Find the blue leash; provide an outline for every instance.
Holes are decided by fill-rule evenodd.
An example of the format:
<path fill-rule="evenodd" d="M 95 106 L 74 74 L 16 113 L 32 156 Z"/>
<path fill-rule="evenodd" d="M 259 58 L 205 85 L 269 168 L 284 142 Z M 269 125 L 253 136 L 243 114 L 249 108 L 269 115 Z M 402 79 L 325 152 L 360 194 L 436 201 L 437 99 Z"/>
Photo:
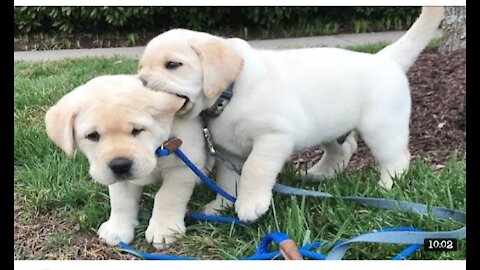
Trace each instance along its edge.
<path fill-rule="evenodd" d="M 248 257 L 240 258 L 238 260 L 266 260 L 281 259 L 283 255 L 280 251 L 269 251 L 270 245 L 273 242 L 281 246 L 285 241 L 292 241 L 287 234 L 279 232 L 273 232 L 265 235 L 261 240 L 254 255 Z M 178 256 L 155 254 L 146 253 L 135 249 L 121 241 L 120 246 L 122 250 L 145 260 L 201 260 L 196 258 Z M 327 245 L 328 245 L 328 242 L 321 243 L 316 241 L 315 242 L 309 243 L 303 246 L 298 249 L 299 254 L 304 258 L 316 260 L 326 260 L 327 256 L 318 252 L 311 251 Z M 420 249 L 421 245 L 411 245 L 391 259 L 394 260 L 403 260 L 416 251 Z M 401 227 L 399 228 L 390 228 L 382 229 L 382 231 L 418 231 L 418 229 L 409 227 Z M 345 242 L 337 242 L 332 246 L 335 247 L 343 244 Z"/>
<path fill-rule="evenodd" d="M 298 249 L 298 252 L 302 257 L 319 260 L 337 260 L 342 259 L 353 243 L 362 242 L 408 244 L 410 245 L 391 260 L 400 260 L 404 259 L 419 249 L 423 244 L 425 238 L 447 238 L 466 239 L 466 225 L 460 229 L 452 231 L 440 232 L 424 232 L 412 227 L 388 228 L 360 235 L 349 240 L 342 242 L 335 243 L 330 251 L 326 256 L 316 252 L 310 251 L 321 246 L 319 242 L 314 242 L 303 246 Z M 423 204 L 385 199 L 363 197 L 347 196 L 342 196 L 344 200 L 383 209 L 396 209 L 404 212 L 417 213 L 423 215 L 428 214 L 429 210 L 427 205 Z M 269 260 L 282 257 L 281 252 L 268 252 L 269 245 L 272 241 L 279 244 L 291 239 L 285 233 L 276 232 L 265 235 L 262 239 L 256 252 L 253 256 L 242 258 L 242 260 Z M 179 148 L 175 148 L 174 152 L 207 186 L 230 201 L 234 203 L 237 199 L 223 190 L 197 168 Z M 276 183 L 272 190 L 282 194 L 293 195 L 311 196 L 322 198 L 331 198 L 336 196 L 329 193 L 308 190 L 291 187 Z M 437 218 L 454 220 L 466 224 L 466 213 L 445 208 L 437 207 L 432 207 L 430 210 L 432 215 Z M 192 260 L 192 258 L 153 254 L 146 253 L 133 249 L 123 242 L 119 244 L 123 250 L 144 259 L 153 260 Z M 196 220 L 219 222 L 228 223 L 238 225 L 245 225 L 247 224 L 235 218 L 214 216 L 197 213 L 189 213 L 189 217 Z M 170 154 L 170 150 L 162 147 L 156 150 L 156 156 L 166 156 Z"/>
<path fill-rule="evenodd" d="M 175 153 L 203 182 L 210 188 L 215 191 L 215 192 L 233 203 L 235 203 L 237 199 L 233 196 L 229 194 L 219 187 L 215 182 L 210 179 L 194 165 L 182 151 L 178 148 L 175 151 Z"/>
<path fill-rule="evenodd" d="M 343 258 L 343 257 L 353 243 L 360 242 L 389 243 L 401 244 L 424 245 L 424 238 L 445 238 L 466 239 L 466 226 L 457 230 L 442 232 L 399 231 L 381 231 L 364 234 L 353 238 L 344 242 L 340 245 L 333 248 L 328 254 L 327 259 L 336 260 Z M 342 196 L 344 200 L 383 209 L 396 209 L 405 212 L 415 213 L 425 215 L 429 213 L 428 205 L 423 204 L 385 199 L 348 196 Z M 332 194 L 295 188 L 279 184 L 275 184 L 273 190 L 279 193 L 291 195 L 301 195 L 325 198 L 335 197 Z M 430 211 L 433 216 L 440 219 L 449 219 L 466 224 L 466 214 L 462 212 L 445 208 L 437 207 L 431 207 Z"/>

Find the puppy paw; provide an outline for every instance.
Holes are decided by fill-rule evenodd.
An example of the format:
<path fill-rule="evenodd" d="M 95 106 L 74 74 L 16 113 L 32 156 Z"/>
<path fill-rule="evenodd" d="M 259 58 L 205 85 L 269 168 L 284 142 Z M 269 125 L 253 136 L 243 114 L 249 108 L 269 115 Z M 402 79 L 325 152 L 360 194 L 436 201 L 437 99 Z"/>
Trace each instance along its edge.
<path fill-rule="evenodd" d="M 239 195 L 235 204 L 235 209 L 239 219 L 245 222 L 252 221 L 256 220 L 268 211 L 271 201 L 272 194 L 271 191 L 269 192 L 254 194 L 255 195 L 250 194 L 246 196 Z"/>
<path fill-rule="evenodd" d="M 382 175 L 379 182 L 378 183 L 381 187 L 387 190 L 391 190 L 393 185 L 393 181 L 391 177 L 390 176 L 385 174 L 386 175 Z"/>
<path fill-rule="evenodd" d="M 179 234 L 184 234 L 186 230 L 185 226 L 183 221 L 173 225 L 167 225 L 156 222 L 151 221 L 145 233 L 146 240 L 153 245 L 156 249 L 160 250 L 168 248 L 170 244 L 175 243 Z"/>
<path fill-rule="evenodd" d="M 316 168 L 313 170 L 307 170 L 307 174 L 302 178 L 307 181 L 316 182 L 320 181 L 327 180 L 335 176 L 335 175 L 338 171 L 335 167 L 335 166 L 328 167 L 324 166 L 320 166 L 322 167 Z"/>
<path fill-rule="evenodd" d="M 355 137 L 355 133 L 353 132 L 351 132 L 348 136 L 345 141 L 341 146 L 344 157 L 344 162 L 346 166 L 349 162 L 352 156 L 356 151 L 358 147 L 358 145 Z"/>
<path fill-rule="evenodd" d="M 351 132 L 341 146 L 341 152 L 337 153 L 325 153 L 321 160 L 311 168 L 307 170 L 307 174 L 304 180 L 311 181 L 316 181 L 325 180 L 334 177 L 338 173 L 342 173 L 347 166 L 352 156 L 356 151 L 358 146 L 353 132 Z"/>
<path fill-rule="evenodd" d="M 102 224 L 98 230 L 98 234 L 101 240 L 111 246 L 117 245 L 121 242 L 130 243 L 134 238 L 134 229 L 137 224 L 138 226 L 138 221 L 131 222 L 127 222 L 119 220 L 108 220 Z"/>
<path fill-rule="evenodd" d="M 219 215 L 221 210 L 225 209 L 226 208 L 234 206 L 232 205 L 234 204 L 229 201 L 224 199 L 220 199 L 216 198 L 218 199 L 213 200 L 205 205 L 204 208 L 203 212 L 208 215 Z"/>

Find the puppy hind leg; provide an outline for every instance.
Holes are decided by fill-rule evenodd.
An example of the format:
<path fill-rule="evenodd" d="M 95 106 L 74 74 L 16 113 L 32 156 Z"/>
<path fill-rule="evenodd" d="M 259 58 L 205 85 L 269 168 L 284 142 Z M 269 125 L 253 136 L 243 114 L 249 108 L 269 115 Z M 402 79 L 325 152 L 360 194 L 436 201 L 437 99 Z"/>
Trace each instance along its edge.
<path fill-rule="evenodd" d="M 322 144 L 325 151 L 320 161 L 318 162 L 312 167 L 307 171 L 307 178 L 310 180 L 318 180 L 324 178 L 328 178 L 333 176 L 337 173 L 341 172 L 345 169 L 349 162 L 353 154 L 357 148 L 357 143 L 355 137 L 355 132 L 351 131 L 346 138 L 343 143 L 336 141 L 338 140 Z"/>
<path fill-rule="evenodd" d="M 378 184 L 384 188 L 391 189 L 393 185 L 392 177 L 399 176 L 408 168 L 410 159 L 410 154 L 408 150 L 408 125 L 404 128 L 399 128 L 399 125 L 395 126 L 385 126 L 381 128 L 360 131 L 363 139 L 371 151 L 380 167 L 380 179 Z"/>

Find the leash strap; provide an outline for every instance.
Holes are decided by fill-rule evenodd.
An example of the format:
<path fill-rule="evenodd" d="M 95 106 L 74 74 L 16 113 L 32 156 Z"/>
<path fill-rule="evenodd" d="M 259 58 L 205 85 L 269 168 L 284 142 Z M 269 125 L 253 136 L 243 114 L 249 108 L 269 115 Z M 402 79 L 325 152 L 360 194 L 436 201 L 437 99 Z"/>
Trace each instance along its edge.
<path fill-rule="evenodd" d="M 235 197 L 229 194 L 219 187 L 215 182 L 210 179 L 199 169 L 193 164 L 179 148 L 175 149 L 175 153 L 192 171 L 209 187 L 217 193 L 233 203 L 235 203 L 236 199 Z"/>
<path fill-rule="evenodd" d="M 447 238 L 466 239 L 466 226 L 457 230 L 442 232 L 425 232 L 414 230 L 405 230 L 399 231 L 385 230 L 375 231 L 358 236 L 334 246 L 325 258 L 328 260 L 337 260 L 342 259 L 353 243 L 362 242 L 384 243 L 407 244 L 411 245 L 394 258 L 400 259 L 405 257 L 418 249 L 419 246 L 423 245 L 425 238 Z M 289 195 L 311 196 L 321 198 L 341 198 L 348 201 L 377 208 L 399 210 L 403 212 L 416 213 L 422 215 L 429 214 L 429 207 L 423 204 L 387 199 L 349 196 L 335 196 L 329 193 L 308 190 L 291 187 L 280 184 L 275 184 L 273 190 L 278 193 Z M 207 185 L 217 193 L 234 203 L 236 198 L 223 190 L 198 169 L 178 147 L 176 149 L 167 147 L 155 153 L 160 156 L 167 155 L 173 150 L 178 157 Z M 434 217 L 442 219 L 449 219 L 466 224 L 466 213 L 441 207 L 431 207 L 430 212 Z"/>
<path fill-rule="evenodd" d="M 407 244 L 414 245 L 424 245 L 424 238 L 445 238 L 466 239 L 466 226 L 457 230 L 441 232 L 398 231 L 387 231 L 373 232 L 361 235 L 344 242 L 331 250 L 326 257 L 327 260 L 338 260 L 344 257 L 345 254 L 353 243 L 362 242 L 385 243 Z M 399 210 L 403 212 L 418 213 L 416 214 L 424 215 L 429 213 L 429 209 L 427 205 L 423 204 L 385 199 L 361 197 L 345 196 L 340 198 L 349 201 L 378 208 Z M 302 195 L 323 198 L 327 198 L 336 197 L 328 193 L 300 189 L 287 186 L 280 184 L 275 184 L 273 190 L 279 193 L 289 195 Z M 431 215 L 440 219 L 450 219 L 465 224 L 466 222 L 466 213 L 441 207 L 431 207 Z M 403 256 L 401 253 L 397 256 Z"/>
<path fill-rule="evenodd" d="M 187 257 L 183 257 L 168 255 L 152 254 L 143 252 L 135 249 L 131 247 L 127 244 L 123 242 L 120 242 L 120 246 L 122 250 L 138 257 L 147 260 L 196 260 L 198 259 Z"/>
<path fill-rule="evenodd" d="M 195 220 L 202 221 L 206 221 L 223 223 L 239 225 L 243 226 L 248 225 L 248 224 L 236 218 L 231 217 L 219 216 L 209 215 L 201 213 L 191 212 L 192 213 L 187 213 L 187 217 L 188 217 Z"/>
<path fill-rule="evenodd" d="M 387 199 L 363 197 L 347 196 L 342 196 L 337 198 L 342 198 L 347 201 L 351 201 L 356 203 L 384 209 L 392 209 L 424 215 L 429 213 L 429 209 L 427 205 L 423 204 Z M 331 198 L 336 196 L 329 193 L 315 191 L 296 188 L 280 184 L 276 184 L 272 189 L 278 193 L 289 195 L 301 195 L 323 198 Z M 441 207 L 431 207 L 430 211 L 434 217 L 442 219 L 451 219 L 462 223 L 466 223 L 466 213 Z"/>
<path fill-rule="evenodd" d="M 211 152 L 211 156 L 217 161 L 221 163 L 227 168 L 233 171 L 239 175 L 241 175 L 241 168 L 240 168 L 233 163 L 233 162 L 226 158 L 218 152 L 216 151 L 212 153 Z"/>
<path fill-rule="evenodd" d="M 282 257 L 287 260 L 307 258 L 317 260 L 326 260 L 327 256 L 321 253 L 312 251 L 320 247 L 327 246 L 328 242 L 324 241 L 321 243 L 317 241 L 306 244 L 298 249 L 296 245 L 293 241 L 287 234 L 279 232 L 273 232 L 267 234 L 261 238 L 260 242 L 254 255 L 248 257 L 240 258 L 238 260 L 270 260 L 277 259 Z M 146 253 L 135 249 L 121 241 L 120 246 L 122 250 L 145 260 L 197 260 L 196 258 Z M 394 260 L 402 260 L 404 259 L 419 249 L 422 245 L 411 245 L 391 259 Z M 418 231 L 418 229 L 410 227 L 400 227 L 398 228 L 387 228 L 381 230 L 383 231 Z M 272 241 L 279 245 L 279 251 L 270 252 L 269 248 Z M 331 246 L 334 248 L 341 245 L 346 242 L 336 242 Z"/>

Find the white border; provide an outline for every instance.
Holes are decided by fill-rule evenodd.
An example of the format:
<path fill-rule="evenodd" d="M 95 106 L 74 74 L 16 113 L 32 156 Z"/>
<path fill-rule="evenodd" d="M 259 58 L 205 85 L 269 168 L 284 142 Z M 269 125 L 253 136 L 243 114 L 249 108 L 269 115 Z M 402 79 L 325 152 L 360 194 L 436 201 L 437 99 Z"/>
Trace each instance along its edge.
<path fill-rule="evenodd" d="M 163 269 L 167 270 L 186 269 L 207 269 L 211 270 L 215 269 L 230 270 L 261 269 L 274 269 L 278 270 L 289 269 L 321 269 L 350 270 L 354 269 L 359 270 L 363 269 L 374 270 L 403 270 L 407 269 L 412 270 L 420 269 L 451 270 L 461 270 L 466 269 L 466 261 L 280 261 L 275 261 L 14 261 L 14 269 L 19 270 L 83 270 L 87 269 L 92 270 L 99 269 L 130 270 L 134 269 L 149 270 L 156 270 Z"/>
<path fill-rule="evenodd" d="M 454 269 L 459 270 L 466 269 L 466 261 L 366 261 L 255 261 L 115 261 L 14 261 L 14 269 L 19 270 L 83 270 L 87 269 L 92 270 L 99 269 L 132 270 L 130 269 L 153 270 L 166 269 L 170 270 L 181 269 L 215 269 L 240 270 L 256 268 L 263 269 L 270 269 L 274 266 L 277 270 L 288 269 L 297 269 L 301 267 L 305 269 L 331 269 L 335 266 L 335 270 L 351 269 L 386 270 L 425 269 L 448 270 Z M 149 0 L 98 0 L 94 1 L 80 0 L 61 1 L 57 0 L 14 0 L 14 6 L 80 6 L 84 5 L 95 6 L 215 6 L 343 6 L 419 6 L 423 5 L 448 6 L 466 6 L 466 0 L 403 0 L 399 1 L 369 0 L 356 1 L 350 0 L 284 0 L 280 1 L 256 0 L 231 0 L 227 2 L 220 0 L 197 1 L 193 0 L 159 0 L 155 1 Z"/>
<path fill-rule="evenodd" d="M 330 6 L 417 6 L 423 5 L 448 6 L 466 6 L 466 0 L 393 0 L 389 1 L 381 0 L 363 0 L 359 1 L 349 0 L 277 0 L 232 0 L 228 1 L 220 0 L 206 0 L 202 1 L 194 0 L 121 0 L 66 0 L 14 0 L 14 6 L 81 6 L 85 5 L 100 6 L 189 6 L 241 6 Z"/>

